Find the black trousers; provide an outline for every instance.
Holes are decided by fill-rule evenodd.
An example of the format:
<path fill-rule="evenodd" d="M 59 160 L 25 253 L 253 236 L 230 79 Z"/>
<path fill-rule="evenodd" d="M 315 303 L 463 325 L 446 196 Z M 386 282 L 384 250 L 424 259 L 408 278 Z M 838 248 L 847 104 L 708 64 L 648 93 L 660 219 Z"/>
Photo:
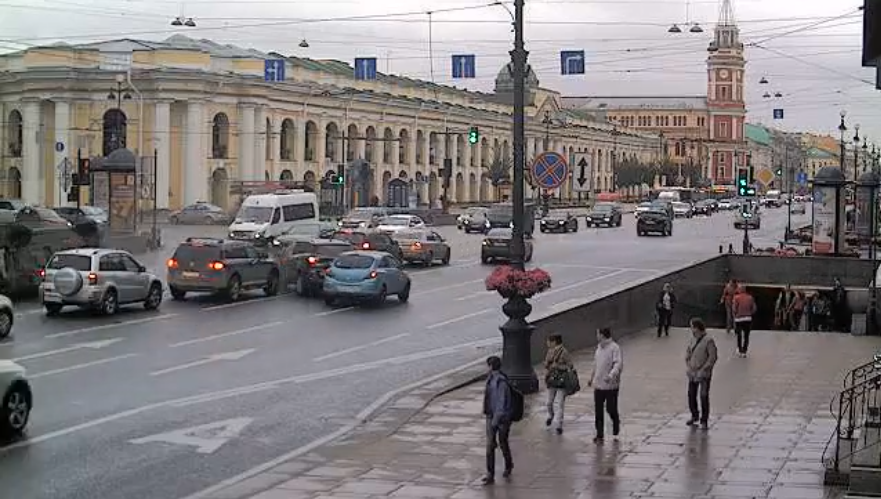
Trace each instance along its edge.
<path fill-rule="evenodd" d="M 711 382 L 709 377 L 704 379 L 689 379 L 687 398 L 692 421 L 704 424 L 708 422 L 710 407 L 709 395 Z"/>
<path fill-rule="evenodd" d="M 509 436 L 511 427 L 510 422 L 503 422 L 494 428 L 492 424 L 492 418 L 486 417 L 486 468 L 488 477 L 494 477 L 495 473 L 495 452 L 497 447 L 501 449 L 502 454 L 505 464 L 505 469 L 509 470 L 513 469 L 513 463 L 512 456 L 509 444 Z"/>
<path fill-rule="evenodd" d="M 749 348 L 750 336 L 752 321 L 741 321 L 739 322 L 735 322 L 735 330 L 737 337 L 737 347 L 739 352 L 743 354 L 747 353 Z"/>
<path fill-rule="evenodd" d="M 672 316 L 672 310 L 668 310 L 664 308 L 657 308 L 658 319 L 658 323 L 657 332 L 658 337 L 662 337 L 662 331 L 665 335 L 669 336 L 669 330 L 671 326 Z"/>
<path fill-rule="evenodd" d="M 603 439 L 605 426 L 604 413 L 608 412 L 609 416 L 612 421 L 613 429 L 613 435 L 617 436 L 620 432 L 620 417 L 618 407 L 619 389 L 607 390 L 594 389 L 595 409 L 595 420 L 596 436 Z"/>

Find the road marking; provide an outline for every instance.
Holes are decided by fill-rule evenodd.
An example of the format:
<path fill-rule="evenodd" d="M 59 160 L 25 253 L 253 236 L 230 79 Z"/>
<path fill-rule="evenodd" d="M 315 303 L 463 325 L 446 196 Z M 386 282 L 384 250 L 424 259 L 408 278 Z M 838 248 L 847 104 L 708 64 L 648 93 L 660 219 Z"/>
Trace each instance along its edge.
<path fill-rule="evenodd" d="M 125 354 L 119 356 L 111 357 L 90 362 L 66 367 L 34 374 L 29 374 L 28 379 L 35 379 L 74 371 L 105 364 L 137 356 L 137 354 Z"/>
<path fill-rule="evenodd" d="M 269 301 L 273 301 L 279 299 L 279 296 L 270 296 L 272 297 L 267 297 L 250 299 L 229 303 L 207 307 L 201 308 L 203 312 L 218 310 L 236 307 L 249 304 L 261 303 Z"/>
<path fill-rule="evenodd" d="M 463 321 L 489 313 L 494 311 L 496 309 L 490 309 L 488 308 L 472 313 L 464 315 L 445 321 L 437 323 L 430 325 L 425 328 L 431 330 L 440 328 L 445 326 Z"/>
<path fill-rule="evenodd" d="M 285 324 L 284 322 L 279 321 L 246 328 L 194 339 L 180 342 L 169 345 L 169 347 L 173 348 L 217 340 L 223 338 L 234 336 L 271 328 Z"/>
<path fill-rule="evenodd" d="M 326 311 L 314 314 L 315 317 L 323 317 L 350 311 L 356 307 L 346 307 L 344 308 L 339 308 Z"/>
<path fill-rule="evenodd" d="M 72 336 L 88 332 L 98 331 L 139 324 L 155 321 L 163 320 L 179 316 L 179 314 L 165 314 L 157 316 L 134 320 L 94 326 L 53 334 L 48 335 L 44 338 L 52 339 Z"/>
<path fill-rule="evenodd" d="M 0 455 L 19 448 L 28 447 L 116 421 L 167 407 L 175 407 L 187 404 L 215 400 L 226 396 L 250 394 L 286 384 L 297 384 L 315 381 L 320 381 L 354 374 L 390 365 L 396 365 L 450 354 L 463 350 L 500 345 L 502 338 L 491 338 L 442 348 L 424 351 L 397 357 L 388 358 L 305 375 L 298 375 L 264 382 L 158 402 L 112 414 L 41 435 L 32 435 L 28 439 L 0 447 Z M 483 361 L 482 359 L 456 368 L 461 370 Z"/>
<path fill-rule="evenodd" d="M 80 343 L 64 348 L 41 352 L 21 357 L 10 359 L 14 361 L 19 362 L 42 358 L 70 352 L 85 349 L 91 349 L 96 350 L 107 347 L 120 341 L 122 341 L 122 338 L 115 338 L 111 339 L 89 342 Z"/>
<path fill-rule="evenodd" d="M 438 292 L 445 291 L 477 283 L 481 283 L 484 282 L 484 279 L 476 279 L 455 284 L 432 288 L 417 292 L 412 294 L 412 296 L 419 296 Z"/>
<path fill-rule="evenodd" d="M 170 406 L 177 407 L 185 407 L 193 405 L 221 400 L 228 398 L 251 394 L 264 391 L 272 390 L 279 387 L 276 385 L 266 385 L 258 388 L 247 387 L 243 389 L 239 389 L 217 394 L 210 394 L 196 398 L 192 398 L 188 400 L 169 404 Z"/>
<path fill-rule="evenodd" d="M 469 301 L 475 298 L 480 298 L 493 295 L 492 291 L 483 290 L 483 291 L 478 292 L 463 296 L 455 299 L 458 301 Z"/>
<path fill-rule="evenodd" d="M 595 282 L 626 273 L 630 271 L 627 270 L 618 270 L 603 275 L 582 281 L 558 288 L 552 288 L 551 290 L 536 296 L 535 301 L 541 300 L 541 299 L 554 294 L 577 288 Z"/>
<path fill-rule="evenodd" d="M 232 361 L 239 360 L 252 353 L 256 350 L 254 349 L 248 349 L 242 350 L 211 355 L 199 360 L 160 370 L 149 373 L 152 376 L 158 376 L 183 370 L 202 366 L 211 363 L 225 361 Z"/>
<path fill-rule="evenodd" d="M 655 273 L 660 271 L 655 269 L 635 268 L 620 267 L 600 266 L 581 264 L 568 264 L 550 263 L 544 266 L 547 267 L 572 268 L 594 269 L 599 270 L 621 271 L 634 272 Z"/>
<path fill-rule="evenodd" d="M 195 452 L 203 454 L 212 454 L 233 438 L 237 437 L 247 425 L 253 422 L 254 418 L 244 417 L 215 422 L 130 440 L 129 443 L 136 444 L 154 443 L 158 442 L 195 447 Z"/>
<path fill-rule="evenodd" d="M 411 333 L 404 333 L 385 338 L 369 343 L 357 346 L 342 350 L 313 359 L 314 362 L 319 362 L 353 353 L 358 351 L 377 346 L 399 339 L 409 336 Z"/>

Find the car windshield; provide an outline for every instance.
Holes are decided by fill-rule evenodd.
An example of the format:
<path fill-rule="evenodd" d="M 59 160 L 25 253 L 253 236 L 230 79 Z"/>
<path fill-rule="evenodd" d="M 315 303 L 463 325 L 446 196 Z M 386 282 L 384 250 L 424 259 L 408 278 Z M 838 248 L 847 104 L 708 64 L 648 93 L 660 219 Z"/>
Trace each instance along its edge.
<path fill-rule="evenodd" d="M 319 244 L 314 247 L 316 255 L 324 257 L 331 257 L 335 258 L 348 251 L 351 251 L 351 246 L 342 244 Z"/>
<path fill-rule="evenodd" d="M 489 215 L 498 217 L 513 216 L 513 207 L 510 205 L 496 205 L 491 207 L 489 211 Z"/>
<path fill-rule="evenodd" d="M 236 217 L 236 222 L 255 223 L 270 223 L 275 208 L 266 206 L 251 206 L 243 205 L 240 209 Z"/>
<path fill-rule="evenodd" d="M 47 268 L 55 270 L 69 267 L 79 271 L 91 271 L 91 257 L 86 255 L 66 254 L 59 254 L 54 256 L 47 265 Z"/>
<path fill-rule="evenodd" d="M 493 229 L 488 232 L 487 238 L 496 239 L 512 239 L 512 229 L 498 228 L 497 229 Z"/>
<path fill-rule="evenodd" d="M 593 211 L 596 212 L 611 212 L 613 208 L 613 205 L 609 204 L 598 204 L 594 206 Z"/>
<path fill-rule="evenodd" d="M 673 203 L 672 203 L 674 208 L 677 209 L 688 209 L 689 207 L 690 206 L 686 203 L 680 202 L 675 202 Z"/>
<path fill-rule="evenodd" d="M 648 208 L 652 207 L 652 203 L 648 202 L 643 202 L 638 205 L 638 207 L 643 208 Z"/>
<path fill-rule="evenodd" d="M 568 216 L 568 212 L 557 211 L 553 211 L 548 213 L 547 218 L 551 218 L 562 219 L 567 217 Z"/>
<path fill-rule="evenodd" d="M 477 207 L 470 207 L 472 208 L 467 208 L 464 213 L 466 215 L 476 215 L 485 212 L 486 210 L 485 208 Z"/>
<path fill-rule="evenodd" d="M 419 231 L 401 231 L 394 235 L 392 239 L 399 240 L 422 240 L 424 233 Z"/>
<path fill-rule="evenodd" d="M 50 209 L 39 207 L 32 207 L 31 209 L 36 213 L 37 213 L 42 220 L 45 221 L 60 223 L 67 223 L 67 221 L 57 213 Z"/>
<path fill-rule="evenodd" d="M 380 224 L 390 226 L 408 226 L 411 220 L 407 217 L 388 217 L 381 220 Z"/>
<path fill-rule="evenodd" d="M 372 267 L 375 259 L 371 256 L 358 254 L 349 254 L 338 257 L 334 262 L 332 266 L 342 269 L 367 269 Z"/>
<path fill-rule="evenodd" d="M 341 231 L 334 233 L 332 238 L 339 240 L 347 241 L 354 244 L 359 244 L 366 240 L 366 234 L 362 233 L 352 232 L 347 232 Z"/>
<path fill-rule="evenodd" d="M 83 213 L 89 216 L 102 217 L 106 216 L 106 212 L 100 208 L 89 206 L 82 206 L 81 209 Z"/>
<path fill-rule="evenodd" d="M 346 219 L 363 221 L 372 219 L 375 215 L 381 214 L 378 209 L 372 208 L 365 208 L 363 209 L 356 209 L 350 212 L 346 217 Z"/>

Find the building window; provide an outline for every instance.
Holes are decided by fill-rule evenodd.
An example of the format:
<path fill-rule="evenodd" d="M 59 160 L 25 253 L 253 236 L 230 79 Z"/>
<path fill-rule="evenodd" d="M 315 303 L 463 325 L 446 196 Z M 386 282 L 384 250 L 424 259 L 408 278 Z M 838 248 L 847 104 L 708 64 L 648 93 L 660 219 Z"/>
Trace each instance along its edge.
<path fill-rule="evenodd" d="M 213 117 L 212 132 L 212 159 L 224 159 L 228 158 L 229 134 L 229 120 L 225 113 L 218 113 Z"/>
<path fill-rule="evenodd" d="M 280 139 L 280 146 L 279 155 L 281 161 L 293 161 L 293 151 L 295 139 L 295 127 L 293 121 L 290 119 L 284 119 L 281 126 Z"/>
<path fill-rule="evenodd" d="M 722 123 L 719 123 L 719 138 L 729 138 L 728 124 L 724 122 L 720 122 Z"/>
<path fill-rule="evenodd" d="M 18 110 L 14 110 L 10 112 L 7 123 L 8 154 L 12 157 L 18 158 L 22 157 L 23 139 L 23 121 L 22 116 Z"/>
<path fill-rule="evenodd" d="M 109 110 L 104 114 L 103 121 L 103 135 L 102 139 L 103 145 L 103 155 L 107 156 L 113 151 L 126 147 L 127 123 L 127 119 L 125 114 L 122 110 L 114 108 Z"/>
<path fill-rule="evenodd" d="M 728 87 L 727 86 L 723 86 L 721 87 L 720 88 L 720 100 L 726 101 L 729 97 Z"/>

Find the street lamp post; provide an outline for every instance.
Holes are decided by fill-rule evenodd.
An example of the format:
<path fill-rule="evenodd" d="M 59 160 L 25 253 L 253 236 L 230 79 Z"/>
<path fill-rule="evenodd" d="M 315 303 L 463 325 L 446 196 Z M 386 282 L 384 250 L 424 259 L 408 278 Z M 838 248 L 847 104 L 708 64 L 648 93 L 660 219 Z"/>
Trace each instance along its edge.
<path fill-rule="evenodd" d="M 869 257 L 872 262 L 872 279 L 869 294 L 869 304 L 867 310 L 866 334 L 875 336 L 879 334 L 877 293 L 876 289 L 877 283 L 877 253 L 875 245 L 877 234 L 876 230 L 878 206 L 878 191 L 881 178 L 876 171 L 868 171 L 858 178 L 855 191 L 859 193 L 857 197 L 857 206 L 863 210 L 861 217 L 867 216 L 868 227 L 858 220 L 858 236 L 868 237 L 869 249 Z"/>
<path fill-rule="evenodd" d="M 856 124 L 854 127 L 855 131 L 855 135 L 853 139 L 854 147 L 854 173 L 853 177 L 855 183 L 859 177 L 859 154 L 861 138 L 859 135 L 860 125 Z"/>
<path fill-rule="evenodd" d="M 838 129 L 840 133 L 840 167 L 843 174 L 845 170 L 845 155 L 846 151 L 845 138 L 845 132 L 848 130 L 845 123 L 846 111 L 842 110 L 840 113 L 840 123 Z"/>

